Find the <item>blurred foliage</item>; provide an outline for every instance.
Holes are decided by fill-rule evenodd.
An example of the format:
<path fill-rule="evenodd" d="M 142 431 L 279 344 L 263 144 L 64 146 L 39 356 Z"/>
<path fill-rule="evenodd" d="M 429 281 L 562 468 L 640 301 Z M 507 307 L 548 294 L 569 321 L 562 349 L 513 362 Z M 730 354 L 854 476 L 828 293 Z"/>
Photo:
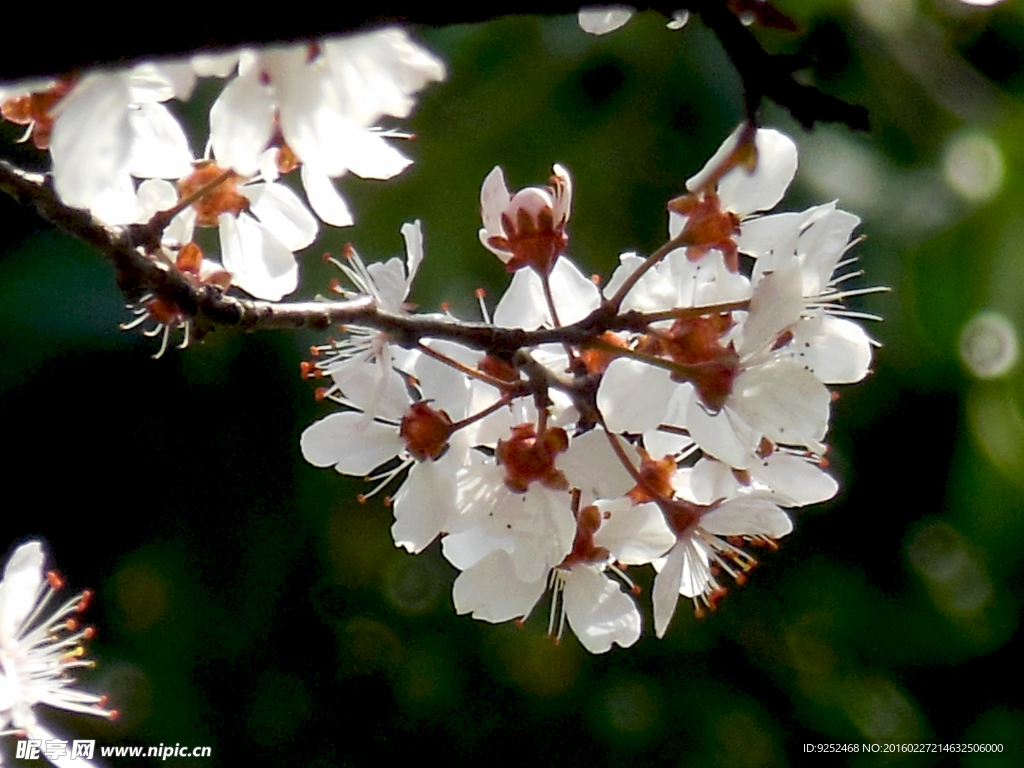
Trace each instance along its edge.
<path fill-rule="evenodd" d="M 862 217 L 861 285 L 891 285 L 891 293 L 854 300 L 855 309 L 881 315 L 875 373 L 865 384 L 839 389 L 830 459 L 844 489 L 837 501 L 803 512 L 778 553 L 767 553 L 750 585 L 732 591 L 716 614 L 697 622 L 683 607 L 662 642 L 649 630 L 634 648 L 592 658 L 569 636 L 557 647 L 545 639 L 546 605 L 540 605 L 523 627 L 485 625 L 454 615 L 449 594 L 454 573 L 435 546 L 416 559 L 393 547 L 381 499 L 356 504 L 362 484 L 304 464 L 297 448 L 300 431 L 327 412 L 297 372 L 314 335 L 214 333 L 201 344 L 153 362 L 154 341 L 116 330 L 127 317 L 110 269 L 84 247 L 47 230 L 8 200 L 0 200 L 6 225 L 0 255 L 3 427 L 11 452 L 5 462 L 11 542 L 42 534 L 71 585 L 96 587 L 97 671 L 82 676 L 125 713 L 113 724 L 54 713 L 53 728 L 104 743 L 212 745 L 212 759 L 168 759 L 165 764 L 224 765 L 242 755 L 288 765 L 361 766 L 427 753 L 464 764 L 507 754 L 518 762 L 754 766 L 798 764 L 805 742 L 1002 742 L 1007 759 L 905 754 L 846 758 L 851 765 L 1019 765 L 1024 708 L 1011 676 L 1020 635 L 1024 430 L 1021 366 L 1010 361 L 996 377 L 981 378 L 961 359 L 961 330 L 981 310 L 1001 316 L 1012 334 L 1024 326 L 1024 142 L 1024 3 L 974 9 L 952 0 L 779 0 L 802 26 L 799 36 L 758 32 L 766 47 L 808 63 L 803 75 L 871 111 L 872 132 L 859 136 L 838 125 L 803 132 L 777 106 L 765 105 L 763 123 L 791 132 L 801 149 L 801 170 L 784 206 L 792 210 L 831 198 Z M 507 276 L 477 241 L 479 184 L 493 165 L 502 164 L 513 188 L 544 181 L 554 161 L 569 167 L 577 184 L 570 252 L 584 269 L 607 276 L 623 250 L 651 251 L 665 238 L 665 206 L 741 118 L 740 82 L 712 35 L 696 21 L 677 33 L 646 12 L 607 38 L 583 35 L 572 18 L 506 17 L 489 24 L 420 31 L 421 38 L 449 63 L 449 80 L 429 90 L 407 126 L 418 136 L 404 147 L 417 163 L 393 182 L 341 181 L 358 221 L 353 229 L 325 234 L 319 248 L 337 253 L 348 240 L 369 260 L 401 254 L 400 223 L 422 218 L 428 255 L 411 297 L 427 310 L 446 300 L 460 317 L 476 318 L 475 288 L 486 288 L 492 308 Z M 322 292 L 335 273 L 312 253 L 304 260 L 302 296 Z M 998 339 L 969 353 L 968 361 L 1002 348 Z M 648 600 L 651 574 L 637 573 Z M 5 153 L 31 163 L 25 147 Z"/>

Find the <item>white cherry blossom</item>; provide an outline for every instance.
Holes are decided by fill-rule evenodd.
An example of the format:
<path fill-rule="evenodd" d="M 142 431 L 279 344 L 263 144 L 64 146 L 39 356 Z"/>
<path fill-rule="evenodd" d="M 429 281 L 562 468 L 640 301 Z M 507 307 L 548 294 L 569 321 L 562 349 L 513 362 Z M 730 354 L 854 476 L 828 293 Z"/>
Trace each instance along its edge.
<path fill-rule="evenodd" d="M 241 56 L 238 77 L 229 83 L 211 109 L 211 146 L 220 161 L 244 175 L 253 175 L 260 167 L 261 154 L 274 142 L 276 130 L 302 166 L 302 181 L 311 205 L 321 219 L 337 227 L 354 223 L 347 205 L 330 180 L 352 172 L 364 178 L 388 179 L 403 171 L 411 161 L 386 142 L 389 134 L 371 127 L 381 116 L 407 117 L 414 103 L 413 95 L 432 81 L 444 80 L 445 70 L 439 59 L 411 41 L 404 31 L 392 28 L 314 43 L 244 51 Z"/>
<path fill-rule="evenodd" d="M 179 184 L 179 193 L 185 195 L 219 179 L 220 185 L 180 213 L 168 227 L 167 236 L 176 238 L 183 243 L 192 240 L 194 226 L 218 226 L 224 268 L 232 274 L 232 283 L 258 298 L 276 301 L 298 288 L 299 267 L 294 254 L 312 244 L 319 230 L 317 221 L 297 195 L 282 183 L 260 177 L 247 181 L 233 177 L 218 165 L 203 161 L 190 176 Z"/>
<path fill-rule="evenodd" d="M 91 662 L 82 659 L 81 644 L 92 636 L 92 629 L 81 629 L 73 618 L 86 607 L 91 593 L 77 594 L 56 607 L 51 606 L 50 601 L 62 586 L 58 576 L 44 572 L 45 557 L 39 541 L 30 541 L 18 547 L 6 563 L 0 590 L 0 730 L 14 729 L 23 730 L 29 739 L 53 739 L 58 737 L 38 720 L 37 711 L 39 705 L 113 719 L 117 713 L 105 707 L 106 698 L 77 689 L 72 670 L 92 666 Z M 51 761 L 62 768 L 78 765 L 92 765 L 88 761 L 59 757 Z"/>
<path fill-rule="evenodd" d="M 744 123 L 731 134 L 699 173 L 687 181 L 687 188 L 690 193 L 669 202 L 673 232 L 678 231 L 685 242 L 688 258 L 698 260 L 714 249 L 722 254 L 730 271 L 737 272 L 739 267 L 737 239 L 743 225 L 756 213 L 767 210 L 778 204 L 795 175 L 797 164 L 796 146 L 790 138 L 773 129 L 758 129 Z"/>
<path fill-rule="evenodd" d="M 108 224 L 126 224 L 136 220 L 138 215 L 133 178 L 180 178 L 190 173 L 192 157 L 185 134 L 177 120 L 162 102 L 191 91 L 191 78 L 182 83 L 173 66 L 143 64 L 123 72 L 86 74 L 56 106 L 50 148 L 53 159 L 54 185 L 61 198 L 70 206 L 88 209 L 98 218 Z"/>
<path fill-rule="evenodd" d="M 652 596 L 656 635 L 663 637 L 674 612 L 680 595 L 692 598 L 699 612 L 705 607 L 714 609 L 717 601 L 725 592 L 715 572 L 721 570 L 741 583 L 745 582 L 745 573 L 755 562 L 751 556 L 729 541 L 730 538 L 741 537 L 771 542 L 792 532 L 792 522 L 788 515 L 770 500 L 753 496 L 741 496 L 713 506 L 709 511 L 680 501 L 680 514 L 674 519 L 670 514 L 670 523 L 676 531 L 677 541 L 665 558 L 654 562 L 657 572 Z"/>
<path fill-rule="evenodd" d="M 527 187 L 512 194 L 508 189 L 502 169 L 497 165 L 486 177 L 481 189 L 481 213 L 483 225 L 478 234 L 481 243 L 504 263 L 510 273 L 528 266 L 539 275 L 547 276 L 555 266 L 559 256 L 565 251 L 568 239 L 565 229 L 571 213 L 572 183 L 569 173 L 563 166 L 555 163 L 549 187 Z"/>

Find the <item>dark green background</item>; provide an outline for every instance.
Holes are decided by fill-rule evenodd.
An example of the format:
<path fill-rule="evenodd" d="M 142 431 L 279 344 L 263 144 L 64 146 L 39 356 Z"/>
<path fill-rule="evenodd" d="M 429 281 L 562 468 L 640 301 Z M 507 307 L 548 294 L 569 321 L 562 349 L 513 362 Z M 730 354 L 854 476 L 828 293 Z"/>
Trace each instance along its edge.
<path fill-rule="evenodd" d="M 869 107 L 873 130 L 861 135 L 835 125 L 804 132 L 773 104 L 764 108 L 763 123 L 790 132 L 801 148 L 801 169 L 783 209 L 794 210 L 832 199 L 861 216 L 863 284 L 892 286 L 856 305 L 887 318 L 869 329 L 882 342 L 870 380 L 838 391 L 829 458 L 843 489 L 835 502 L 797 512 L 796 530 L 711 617 L 697 622 L 682 605 L 665 640 L 654 639 L 649 616 L 649 572 L 641 568 L 647 628 L 634 648 L 591 657 L 569 636 L 558 648 L 545 639 L 545 606 L 521 630 L 455 616 L 449 593 L 454 574 L 435 546 L 416 558 L 392 547 L 389 512 L 378 502 L 355 503 L 363 484 L 304 464 L 297 446 L 303 428 L 328 412 L 298 373 L 314 334 L 216 332 L 201 344 L 153 362 L 154 342 L 116 328 L 129 317 L 110 268 L 86 248 L 54 232 L 6 199 L 1 201 L 0 321 L 6 541 L 43 536 L 73 587 L 95 587 L 96 671 L 82 675 L 89 688 L 106 691 L 125 715 L 115 723 L 45 712 L 55 730 L 107 744 L 212 746 L 211 760 L 169 759 L 166 765 L 220 765 L 244 757 L 284 765 L 362 765 L 409 760 L 532 764 L 797 765 L 805 742 L 997 742 L 1024 761 L 1024 717 L 1017 679 L 1024 459 L 1020 368 L 994 383 L 973 380 L 957 358 L 958 333 L 978 309 L 995 308 L 1019 328 L 1024 321 L 1022 178 L 1024 159 L 1024 18 L 1017 2 L 984 11 L 949 2 L 799 2 L 779 3 L 803 25 L 799 36 L 759 33 L 768 49 L 806 56 L 808 74 L 826 90 Z M 449 66 L 448 82 L 429 88 L 407 126 L 418 136 L 403 148 L 417 163 L 393 182 L 341 181 L 358 221 L 353 229 L 328 234 L 303 259 L 302 296 L 323 292 L 334 274 L 318 257 L 351 241 L 367 261 L 402 253 L 401 222 L 422 218 L 427 256 L 411 298 L 429 311 L 448 300 L 459 317 L 476 318 L 474 288 L 487 287 L 492 308 L 507 276 L 477 241 L 479 183 L 501 163 L 513 188 L 545 181 L 554 161 L 568 166 L 577 185 L 569 251 L 585 271 L 609 275 L 620 251 L 655 249 L 666 237 L 665 207 L 741 118 L 740 81 L 712 35 L 698 23 L 670 33 L 659 16 L 644 14 L 607 38 L 585 36 L 571 18 L 516 18 L 418 33 Z M 948 147 L 962 136 L 981 137 L 1002 154 L 1003 184 L 982 200 L 961 196 L 943 176 Z M 955 765 L 957 756 L 889 755 L 870 764 Z M 29 164 L 28 148 L 5 154 Z"/>

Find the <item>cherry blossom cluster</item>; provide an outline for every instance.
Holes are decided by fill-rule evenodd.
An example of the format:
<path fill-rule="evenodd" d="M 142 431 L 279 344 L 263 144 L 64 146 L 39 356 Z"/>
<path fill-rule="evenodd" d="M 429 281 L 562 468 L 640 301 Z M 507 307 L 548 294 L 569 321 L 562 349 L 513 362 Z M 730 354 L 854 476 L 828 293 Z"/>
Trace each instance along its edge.
<path fill-rule="evenodd" d="M 51 153 L 53 187 L 65 205 L 86 210 L 108 227 L 153 226 L 160 236 L 149 253 L 198 285 L 234 286 L 259 299 L 278 300 L 298 288 L 299 267 L 294 254 L 315 242 L 321 223 L 341 227 L 353 224 L 353 215 L 334 182 L 350 172 L 369 179 L 392 179 L 412 162 L 392 143 L 409 135 L 376 126 L 383 117 L 408 117 L 415 103 L 414 96 L 428 84 L 446 77 L 443 63 L 397 28 L 294 45 L 191 56 L 188 60 L 139 63 L 125 70 L 88 72 L 78 76 L 0 86 L 0 110 L 6 119 L 27 127 L 23 138 Z M 201 78 L 218 78 L 224 85 L 209 110 L 209 132 L 198 157 L 173 109 L 174 103 L 190 100 Z M 136 317 L 125 329 L 148 324 L 148 335 L 162 335 L 162 354 L 170 331 L 182 327 L 188 345 L 189 320 L 185 311 L 149 294 L 133 305 Z M 206 258 L 197 241 L 196 228 L 217 228 L 222 265 Z M 306 200 L 281 179 L 296 171 Z"/>
<path fill-rule="evenodd" d="M 91 592 L 83 592 L 64 600 L 53 600 L 65 584 L 54 571 L 44 571 L 45 557 L 40 541 L 29 541 L 16 548 L 6 564 L 0 586 L 0 732 L 44 742 L 59 738 L 37 718 L 36 707 L 41 704 L 68 711 L 114 719 L 119 713 L 107 707 L 106 697 L 85 692 L 75 687 L 74 670 L 93 666 L 93 662 L 84 658 L 84 643 L 93 636 L 94 630 L 81 624 L 80 616 L 91 600 Z M 93 765 L 88 760 L 80 759 L 70 762 L 68 755 L 55 755 L 50 759 L 57 765 Z"/>
<path fill-rule="evenodd" d="M 878 289 L 848 287 L 860 275 L 848 254 L 859 219 L 830 203 L 798 212 L 773 213 L 797 172 L 797 148 L 787 135 L 745 123 L 733 133 L 668 208 L 668 240 L 652 254 L 623 253 L 606 283 L 587 276 L 568 255 L 573 183 L 568 169 L 555 164 L 548 184 L 511 191 L 501 168 L 493 168 L 482 184 L 480 244 L 497 257 L 511 281 L 492 308 L 479 293 L 481 318 L 467 322 L 445 311 L 414 314 L 407 298 L 424 258 L 424 224 L 404 224 L 405 256 L 367 264 L 350 245 L 334 262 L 341 274 L 330 290 L 344 301 L 317 304 L 348 318 L 302 367 L 328 412 L 301 434 L 301 452 L 308 462 L 368 481 L 360 500 L 381 495 L 393 512 L 394 545 L 418 554 L 435 543 L 459 573 L 452 590 L 456 612 L 489 622 L 523 621 L 548 602 L 547 633 L 560 640 L 567 626 L 593 654 L 636 644 L 645 624 L 631 568 L 653 567 L 652 616 L 655 635 L 664 637 L 682 596 L 701 614 L 715 609 L 732 584 L 745 584 L 759 548 L 772 548 L 793 529 L 794 510 L 831 499 L 839 490 L 825 459 L 834 387 L 861 381 L 869 372 L 874 344 L 846 299 Z M 444 63 L 397 28 L 298 44 L 248 49 L 0 86 L 0 113 L 52 159 L 50 174 L 31 183 L 57 201 L 64 219 L 90 218 L 101 236 L 84 240 L 141 258 L 144 267 L 176 278 L 175 289 L 128 295 L 131 318 L 120 327 L 160 338 L 159 358 L 176 332 L 187 347 L 202 297 L 283 314 L 290 305 L 276 304 L 299 287 L 299 252 L 314 244 L 322 226 L 347 227 L 355 220 L 336 183 L 350 172 L 366 179 L 392 179 L 412 163 L 396 146 L 410 135 L 380 122 L 410 116 L 420 91 L 446 77 Z M 86 665 L 83 644 L 94 632 L 79 621 L 91 594 L 53 602 L 63 582 L 45 568 L 42 544 L 33 540 L 15 549 L 0 580 L 0 733 L 50 741 L 55 737 L 37 718 L 37 704 L 113 719 L 105 698 L 77 689 L 72 673 Z M 176 112 L 204 79 L 220 83 L 202 139 L 188 136 Z M 581 11 L 580 26 L 597 35 L 627 23 L 629 8 Z M 23 182 L 31 175 L 0 162 L 0 171 Z M 230 290 L 265 301 L 237 302 Z M 679 12 L 668 26 L 681 28 L 687 15 Z M 734 4 L 755 13 L 764 3 Z"/>
<path fill-rule="evenodd" d="M 779 204 L 797 169 L 797 146 L 781 132 L 743 124 L 669 205 L 669 241 L 648 257 L 626 252 L 603 289 L 567 256 L 573 184 L 567 169 L 555 164 L 549 186 L 510 191 L 499 167 L 482 182 L 480 243 L 499 258 L 512 279 L 492 312 L 480 301 L 485 326 L 517 330 L 530 340 L 515 345 L 458 341 L 458 328 L 480 328 L 443 313 L 432 316 L 447 333 L 414 337 L 350 323 L 315 352 L 304 372 L 325 379 L 316 396 L 340 407 L 303 431 L 300 448 L 309 462 L 372 482 L 365 496 L 384 494 L 394 513 L 394 544 L 417 554 L 439 539 L 443 555 L 460 571 L 453 588 L 455 610 L 492 623 L 525 619 L 550 591 L 549 633 L 560 639 L 566 620 L 585 648 L 596 653 L 637 642 L 643 623 L 629 566 L 654 566 L 653 619 L 656 635 L 665 635 L 681 595 L 691 600 L 698 615 L 715 608 L 731 583 L 743 584 L 756 561 L 752 549 L 770 547 L 793 530 L 792 510 L 832 498 L 839 491 L 825 460 L 833 386 L 861 381 L 869 372 L 873 342 L 858 321 L 869 317 L 846 307 L 846 298 L 876 289 L 848 289 L 846 281 L 859 275 L 848 255 L 859 219 L 829 203 L 800 212 L 766 213 Z M 345 277 L 334 290 L 347 298 L 365 298 L 392 317 L 408 317 L 407 294 L 424 257 L 422 227 L 419 221 L 403 226 L 406 257 L 367 265 L 351 247 L 336 263 Z"/>

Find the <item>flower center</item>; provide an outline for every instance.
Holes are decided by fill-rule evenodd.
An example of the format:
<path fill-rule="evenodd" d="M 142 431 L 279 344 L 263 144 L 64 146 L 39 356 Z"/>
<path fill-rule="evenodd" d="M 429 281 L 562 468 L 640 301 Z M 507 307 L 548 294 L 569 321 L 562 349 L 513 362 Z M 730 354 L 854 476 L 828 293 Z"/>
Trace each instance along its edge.
<path fill-rule="evenodd" d="M 718 249 L 723 255 L 727 268 L 734 273 L 739 271 L 738 248 L 734 238 L 740 234 L 740 219 L 735 213 L 721 209 L 720 201 L 716 193 L 709 193 L 701 197 L 690 194 L 671 200 L 668 208 L 687 217 L 682 236 L 687 244 L 686 257 L 691 261 L 698 261 L 712 249 Z"/>
<path fill-rule="evenodd" d="M 551 196 L 544 190 L 531 187 L 517 192 L 501 216 L 502 226 L 505 234 L 504 243 L 492 243 L 497 247 L 506 247 L 513 255 L 506 264 L 506 271 L 512 273 L 524 267 L 530 267 L 541 275 L 549 275 L 556 259 L 566 250 L 568 240 L 563 221 L 556 222 Z"/>
<path fill-rule="evenodd" d="M 641 351 L 665 355 L 686 368 L 685 376 L 673 374 L 673 378 L 692 381 L 701 400 L 708 409 L 716 412 L 721 409 L 732 392 L 733 383 L 740 369 L 740 358 L 732 343 L 723 346 L 721 338 L 733 325 L 730 312 L 702 317 L 677 319 L 666 333 L 648 336 L 641 346 Z"/>
<path fill-rule="evenodd" d="M 446 412 L 433 409 L 425 402 L 412 403 L 410 412 L 402 418 L 399 434 L 405 441 L 407 450 L 412 456 L 421 461 L 428 459 L 435 460 L 441 456 L 448 444 L 453 422 Z"/>
<path fill-rule="evenodd" d="M 220 213 L 229 213 L 235 217 L 249 208 L 249 200 L 237 190 L 239 177 L 231 174 L 210 189 L 193 202 L 192 206 L 196 213 L 196 225 L 210 227 L 218 226 Z M 183 200 L 200 192 L 203 188 L 214 184 L 226 171 L 213 163 L 206 163 L 201 165 L 191 174 L 178 182 L 179 199 Z"/>
<path fill-rule="evenodd" d="M 555 467 L 555 457 L 568 449 L 568 436 L 564 429 L 555 427 L 546 429 L 538 436 L 534 425 L 527 423 L 513 427 L 511 437 L 507 440 L 498 440 L 496 455 L 498 464 L 505 466 L 505 485 L 515 493 L 525 493 L 532 482 L 538 482 L 553 490 L 567 490 L 568 482 L 564 474 Z"/>
<path fill-rule="evenodd" d="M 718 506 L 717 504 L 705 505 L 696 504 L 682 499 L 662 499 L 657 502 L 665 515 L 667 523 L 678 538 L 688 534 L 700 520 L 703 515 L 711 511 Z"/>
<path fill-rule="evenodd" d="M 652 459 L 646 452 L 640 449 L 642 458 L 638 471 L 643 483 L 637 485 L 626 494 L 635 505 L 653 501 L 657 498 L 670 499 L 674 493 L 671 480 L 676 470 L 675 459 L 669 454 L 658 460 Z"/>

